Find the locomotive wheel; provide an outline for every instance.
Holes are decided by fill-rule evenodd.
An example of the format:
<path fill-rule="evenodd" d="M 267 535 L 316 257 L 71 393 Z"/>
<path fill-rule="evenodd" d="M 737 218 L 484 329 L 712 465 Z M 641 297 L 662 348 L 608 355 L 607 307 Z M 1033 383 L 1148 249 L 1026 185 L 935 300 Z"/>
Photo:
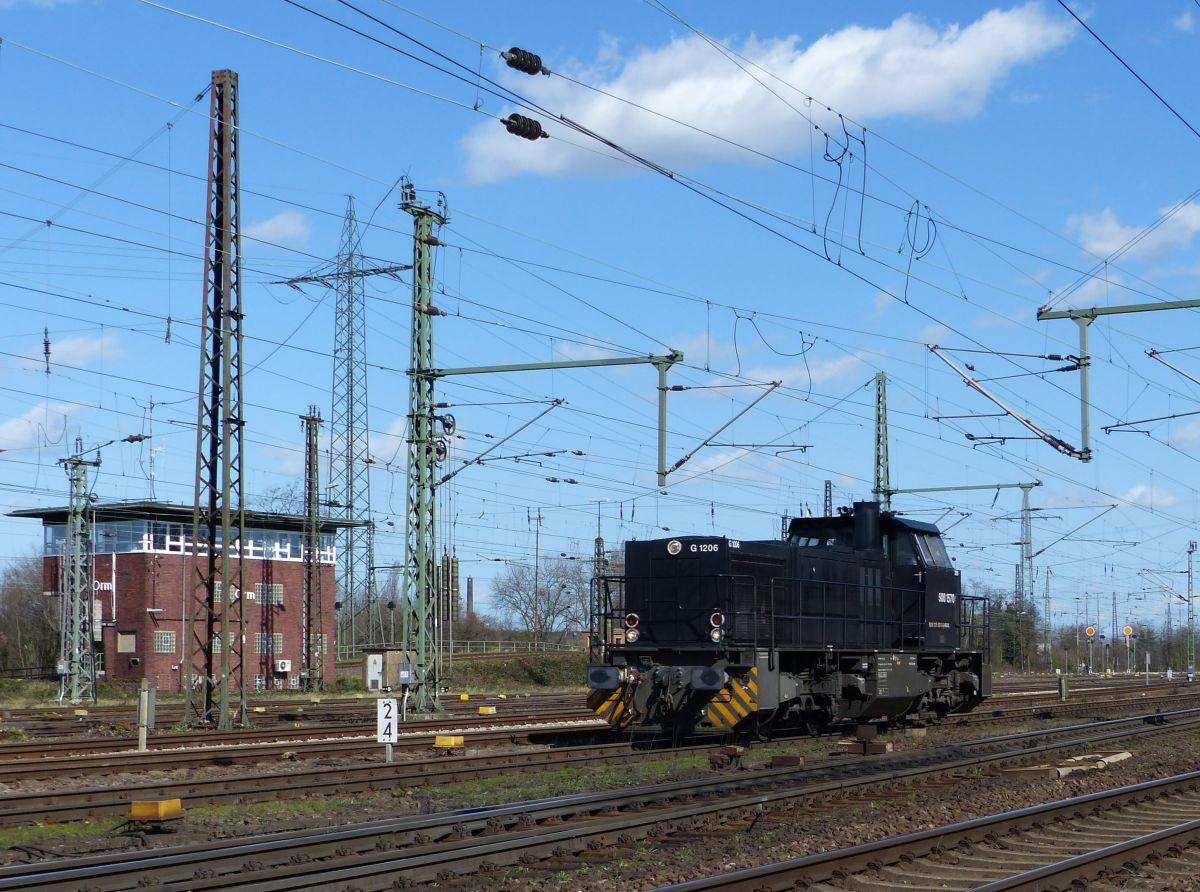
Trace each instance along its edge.
<path fill-rule="evenodd" d="M 820 711 L 811 710 L 803 713 L 801 720 L 801 726 L 807 735 L 817 737 L 827 732 L 829 723 L 829 718 L 824 712 Z"/>

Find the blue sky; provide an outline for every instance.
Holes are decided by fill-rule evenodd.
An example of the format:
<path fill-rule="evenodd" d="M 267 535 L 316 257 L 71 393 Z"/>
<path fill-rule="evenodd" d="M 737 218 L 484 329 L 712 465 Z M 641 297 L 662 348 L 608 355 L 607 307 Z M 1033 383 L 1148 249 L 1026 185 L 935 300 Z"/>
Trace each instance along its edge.
<path fill-rule="evenodd" d="M 287 2 L 0 1 L 0 366 L 0 501 L 5 509 L 64 503 L 66 478 L 56 462 L 78 435 L 88 446 L 152 430 L 149 442 L 106 446 L 95 491 L 103 498 L 146 498 L 152 453 L 157 497 L 191 503 L 208 98 L 195 102 L 216 67 L 240 74 L 246 357 L 248 503 L 301 473 L 300 415 L 314 402 L 329 416 L 334 295 L 314 285 L 302 293 L 271 282 L 321 267 L 336 255 L 347 194 L 371 223 L 363 249 L 379 261 L 407 262 L 409 223 L 389 189 L 401 174 L 450 201 L 438 266 L 437 364 L 452 366 L 685 352 L 670 399 L 668 464 L 689 452 L 777 380 L 784 383 L 674 473 L 665 488 L 655 486 L 655 373 L 647 367 L 459 378 L 439 386 L 458 423 L 454 461 L 473 457 L 560 398 L 566 401 L 501 448 L 558 456 L 475 466 L 458 475 L 446 509 L 456 550 L 484 601 L 498 561 L 531 558 L 539 509 L 542 553 L 589 556 L 598 505 L 608 541 L 689 533 L 772 538 L 782 514 L 821 510 L 823 481 L 832 479 L 837 505 L 871 494 L 874 373 L 888 373 L 894 487 L 1044 481 L 1033 493 L 1038 597 L 1049 571 L 1057 623 L 1073 618 L 1078 595 L 1119 596 L 1123 619 L 1160 622 L 1196 525 L 1197 385 L 1145 354 L 1148 349 L 1200 378 L 1195 310 L 1108 317 L 1092 326 L 1093 462 L 1062 456 L 1015 423 L 997 412 L 925 347 L 936 343 L 1016 410 L 1067 443 L 1079 445 L 1078 374 L 1037 356 L 1077 352 L 1074 324 L 1035 321 L 1038 306 L 1103 306 L 1194 297 L 1199 276 L 1196 138 L 1056 4 L 689 4 L 518 4 L 310 0 Z M 409 285 L 381 278 L 367 290 L 373 498 L 382 564 L 401 555 Z M 1200 9 L 1192 0 L 1076 6 L 1078 13 L 1194 125 Z M 945 525 L 966 582 L 1012 588 L 1019 492 L 897 497 L 896 508 Z M 533 143 L 510 136 L 498 122 L 516 106 L 488 92 L 481 73 L 537 103 L 550 138 Z M 1 518 L 4 560 L 27 553 L 39 540 L 35 523 Z M 515 44 L 541 54 L 550 77 L 507 70 L 496 52 Z M 553 121 L 558 114 L 582 125 L 610 144 Z M 1104 433 L 1106 424 L 1173 417 Z M 43 329 L 49 329 L 52 367 L 42 363 Z M 611 143 L 673 177 L 616 153 Z"/>

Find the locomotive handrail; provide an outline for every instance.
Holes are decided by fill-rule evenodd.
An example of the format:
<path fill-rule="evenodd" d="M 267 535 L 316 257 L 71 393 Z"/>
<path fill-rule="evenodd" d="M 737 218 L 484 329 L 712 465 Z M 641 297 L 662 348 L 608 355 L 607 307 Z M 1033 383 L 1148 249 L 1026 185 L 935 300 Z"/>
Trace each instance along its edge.
<path fill-rule="evenodd" d="M 795 622 L 794 640 L 802 640 L 806 626 L 816 622 L 822 645 L 852 646 L 864 642 L 850 633 L 870 629 L 870 644 L 881 649 L 909 650 L 926 646 L 926 607 L 922 588 L 783 576 L 771 577 L 768 584 L 747 573 L 701 573 L 668 577 L 673 584 L 706 583 L 712 587 L 713 604 L 697 600 L 688 608 L 689 620 L 696 622 L 710 609 L 721 611 L 725 617 L 725 644 L 735 641 L 758 648 L 760 643 L 769 643 L 772 654 L 780 645 L 780 622 Z M 654 634 L 658 624 L 669 619 L 658 611 L 664 606 L 649 598 L 638 609 L 643 628 Z M 700 638 L 652 638 L 658 643 L 701 645 L 708 642 Z M 814 613 L 803 609 L 807 593 L 819 598 L 820 606 Z M 609 622 L 621 623 L 621 612 L 611 607 L 600 615 Z M 658 577 L 625 576 L 618 577 L 622 586 L 641 578 L 652 584 Z M 868 593 L 877 591 L 878 602 L 871 606 Z M 795 603 L 796 613 L 783 612 L 788 603 Z M 676 602 L 673 622 L 684 607 Z M 852 599 L 844 595 L 856 590 L 860 598 Z M 836 634 L 830 635 L 830 624 L 836 624 Z M 858 603 L 858 608 L 847 609 L 848 603 Z M 835 612 L 830 604 L 841 606 Z M 749 591 L 737 591 L 739 585 Z M 766 621 L 768 629 L 759 628 Z"/>

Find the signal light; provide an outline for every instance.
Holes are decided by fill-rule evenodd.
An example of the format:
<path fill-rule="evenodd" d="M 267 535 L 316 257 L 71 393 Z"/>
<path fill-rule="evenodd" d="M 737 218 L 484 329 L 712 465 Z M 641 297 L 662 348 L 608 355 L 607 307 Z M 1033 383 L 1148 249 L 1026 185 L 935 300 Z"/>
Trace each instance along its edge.
<path fill-rule="evenodd" d="M 636 627 L 640 620 L 638 614 L 630 612 L 632 613 L 627 614 L 625 618 L 625 623 L 626 627 L 631 629 Z"/>
<path fill-rule="evenodd" d="M 500 52 L 501 56 L 509 67 L 530 75 L 541 73 L 548 76 L 549 72 L 543 67 L 541 56 L 517 47 L 512 47 L 506 52 Z"/>
<path fill-rule="evenodd" d="M 710 625 L 717 629 L 722 626 L 724 622 L 724 615 L 720 612 L 713 612 L 710 617 Z"/>
<path fill-rule="evenodd" d="M 507 131 L 512 134 L 533 141 L 542 138 L 548 138 L 539 121 L 513 112 L 506 118 L 501 121 L 505 126 Z"/>

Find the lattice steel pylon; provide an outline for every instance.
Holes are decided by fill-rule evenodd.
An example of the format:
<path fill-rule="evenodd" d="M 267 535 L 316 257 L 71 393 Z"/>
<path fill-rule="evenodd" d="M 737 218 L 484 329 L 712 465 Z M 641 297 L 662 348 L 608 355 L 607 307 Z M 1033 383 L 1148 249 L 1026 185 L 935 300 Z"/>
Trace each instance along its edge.
<path fill-rule="evenodd" d="M 93 633 L 93 599 L 92 564 L 93 546 L 89 516 L 90 508 L 88 467 L 99 467 L 99 460 L 84 460 L 78 447 L 77 454 L 60 461 L 67 473 L 70 489 L 70 502 L 60 561 L 62 607 L 59 663 L 60 687 L 59 700 L 75 703 L 96 699 Z"/>
<path fill-rule="evenodd" d="M 302 555 L 304 572 L 301 608 L 301 676 L 306 690 L 317 691 L 322 689 L 324 682 L 325 653 L 327 645 L 324 629 L 323 595 L 320 563 L 321 557 L 321 505 L 319 479 L 318 435 L 322 419 L 316 405 L 310 406 L 309 413 L 301 417 L 305 434 L 305 480 L 304 497 L 305 519 Z"/>
<path fill-rule="evenodd" d="M 875 375 L 876 393 L 876 410 L 874 456 L 874 478 L 873 495 L 875 500 L 880 503 L 882 510 L 890 510 L 891 504 L 888 433 L 886 384 L 886 374 L 881 371 Z"/>
<path fill-rule="evenodd" d="M 353 197 L 348 198 L 337 271 L 330 456 L 331 506 L 346 520 L 364 522 L 338 531 L 337 592 L 342 601 L 337 628 L 338 652 L 346 658 L 354 657 L 359 641 L 360 624 L 364 643 L 377 644 L 385 642 L 374 577 L 374 526 L 371 516 L 369 475 L 368 398 L 366 363 L 366 311 L 364 278 L 374 272 L 362 269 L 362 258 Z"/>
<path fill-rule="evenodd" d="M 225 730 L 247 719 L 243 655 L 245 625 L 241 549 L 244 526 L 242 430 L 244 425 L 241 362 L 243 337 L 240 280 L 240 228 L 237 73 L 227 70 L 213 71 L 211 91 L 203 301 L 192 546 L 194 574 L 185 648 L 185 725 L 209 724 Z"/>
<path fill-rule="evenodd" d="M 401 208 L 413 216 L 412 324 L 407 449 L 406 536 L 405 540 L 402 637 L 405 658 L 414 669 L 413 708 L 424 712 L 436 707 L 440 662 L 438 639 L 437 557 L 435 516 L 437 473 L 440 446 L 436 432 L 433 362 L 433 318 L 439 311 L 431 305 L 433 285 L 433 248 L 441 243 L 433 235 L 434 226 L 446 224 L 444 199 L 436 211 L 418 202 L 413 187 L 405 184 Z"/>

